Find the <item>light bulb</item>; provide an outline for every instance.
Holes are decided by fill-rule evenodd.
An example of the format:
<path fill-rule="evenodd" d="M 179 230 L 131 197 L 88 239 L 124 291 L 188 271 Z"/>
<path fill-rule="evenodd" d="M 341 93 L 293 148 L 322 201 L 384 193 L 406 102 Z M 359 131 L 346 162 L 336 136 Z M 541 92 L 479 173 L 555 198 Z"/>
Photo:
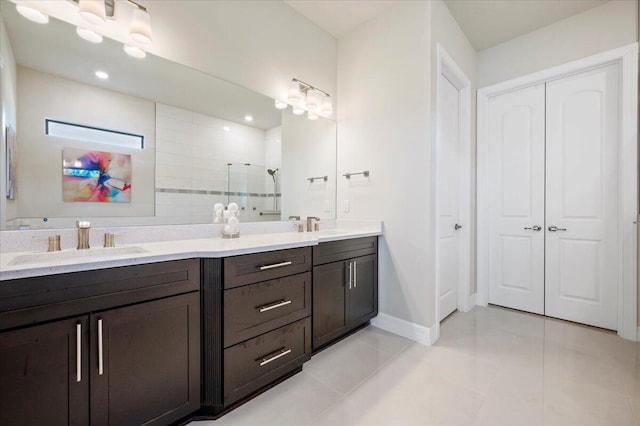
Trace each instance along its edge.
<path fill-rule="evenodd" d="M 305 109 L 297 105 L 293 105 L 292 110 L 293 114 L 296 115 L 301 115 L 305 113 Z"/>
<path fill-rule="evenodd" d="M 141 59 L 146 57 L 146 52 L 138 47 L 137 46 L 129 45 L 124 45 L 124 51 L 129 55 L 135 58 Z"/>
<path fill-rule="evenodd" d="M 16 7 L 17 11 L 24 17 L 32 21 L 33 22 L 41 24 L 45 24 L 49 22 L 49 16 L 32 7 L 21 4 L 17 4 Z"/>
<path fill-rule="evenodd" d="M 109 78 L 109 74 L 103 71 L 99 70 L 95 72 L 96 77 L 101 78 L 99 79 L 105 80 Z"/>
<path fill-rule="evenodd" d="M 89 23 L 93 25 L 103 25 L 106 21 L 106 16 L 105 5 L 104 0 L 79 0 L 78 5 L 79 9 L 79 13 L 82 18 Z"/>
<path fill-rule="evenodd" d="M 150 14 L 146 11 L 136 7 L 133 9 L 129 34 L 132 40 L 140 44 L 149 44 L 152 42 L 151 19 Z"/>
<path fill-rule="evenodd" d="M 76 31 L 79 36 L 85 40 L 86 40 L 93 43 L 101 43 L 103 40 L 103 36 L 100 34 L 92 30 L 86 28 L 78 27 L 77 27 Z"/>
<path fill-rule="evenodd" d="M 286 109 L 288 105 L 287 102 L 280 99 L 276 99 L 275 102 L 275 108 L 278 109 Z"/>

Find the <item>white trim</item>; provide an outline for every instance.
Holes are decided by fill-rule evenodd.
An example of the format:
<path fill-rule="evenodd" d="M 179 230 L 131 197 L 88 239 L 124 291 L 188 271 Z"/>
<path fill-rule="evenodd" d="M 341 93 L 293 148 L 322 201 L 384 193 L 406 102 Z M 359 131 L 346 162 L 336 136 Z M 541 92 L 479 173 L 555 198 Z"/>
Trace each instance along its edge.
<path fill-rule="evenodd" d="M 382 313 L 379 313 L 378 316 L 371 320 L 371 324 L 376 327 L 381 329 L 406 338 L 421 344 L 429 346 L 436 342 L 439 336 L 436 327 L 427 327 L 406 321 L 399 318 Z"/>
<path fill-rule="evenodd" d="M 637 102 L 638 44 L 629 45 L 528 75 L 480 89 L 477 94 L 477 266 L 477 305 L 486 306 L 488 302 L 488 256 L 489 250 L 488 219 L 488 106 L 489 98 L 510 91 L 535 85 L 608 64 L 615 63 L 621 64 L 621 90 L 622 96 L 621 119 L 622 139 L 619 152 L 619 232 L 620 268 L 618 312 L 618 335 L 624 338 L 633 340 L 637 339 L 637 238 L 633 223 L 637 214 L 638 189 Z"/>
<path fill-rule="evenodd" d="M 437 46 L 436 103 L 436 121 L 433 152 L 435 165 L 432 169 L 433 195 L 435 215 L 432 221 L 432 234 L 435 238 L 435 263 L 434 272 L 436 297 L 435 310 L 436 330 L 439 335 L 440 311 L 439 266 L 439 258 L 440 254 L 438 248 L 439 235 L 438 226 L 438 179 L 439 169 L 438 158 L 441 134 L 441 93 L 440 89 L 443 78 L 447 79 L 459 92 L 459 114 L 460 160 L 462 164 L 462 175 L 459 199 L 459 215 L 463 227 L 459 235 L 460 239 L 460 249 L 459 256 L 461 277 L 457 291 L 457 309 L 464 312 L 469 310 L 469 300 L 471 288 L 471 212 L 471 148 L 471 81 L 439 42 Z"/>

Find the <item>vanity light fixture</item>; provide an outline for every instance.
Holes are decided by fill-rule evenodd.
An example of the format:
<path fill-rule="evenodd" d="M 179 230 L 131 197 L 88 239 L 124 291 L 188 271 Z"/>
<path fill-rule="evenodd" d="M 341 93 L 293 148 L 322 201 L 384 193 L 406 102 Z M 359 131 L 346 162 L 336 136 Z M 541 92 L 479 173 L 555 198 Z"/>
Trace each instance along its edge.
<path fill-rule="evenodd" d="M 118 8 L 122 8 L 121 4 L 129 4 L 133 6 L 128 34 L 130 41 L 124 44 L 124 51 L 130 56 L 140 59 L 146 57 L 146 51 L 139 46 L 142 45 L 149 45 L 152 41 L 151 17 L 146 7 L 132 0 L 124 0 L 118 3 Z M 97 43 L 102 41 L 102 35 L 95 30 L 95 28 L 105 23 L 107 18 L 112 20 L 116 19 L 115 9 L 116 7 L 116 0 L 71 0 L 72 2 L 77 3 L 80 16 L 89 24 L 89 28 L 78 27 L 77 32 L 80 37 L 91 42 Z M 121 16 L 125 13 L 120 13 L 116 16 Z"/>
<path fill-rule="evenodd" d="M 45 24 L 49 22 L 49 16 L 42 12 L 32 7 L 22 4 L 17 4 L 16 7 L 17 11 L 24 17 L 36 23 Z"/>
<path fill-rule="evenodd" d="M 330 95 L 326 92 L 300 80 L 293 78 L 288 89 L 287 103 L 292 106 L 292 112 L 296 115 L 301 115 L 308 111 L 308 118 L 312 120 L 318 119 L 319 115 L 330 116 L 333 112 L 332 104 Z M 279 107 L 281 101 L 276 100 L 276 108 L 282 109 L 287 106 Z"/>
<path fill-rule="evenodd" d="M 287 102 L 279 99 L 276 99 L 275 102 L 275 107 L 278 109 L 286 109 L 288 106 Z"/>
<path fill-rule="evenodd" d="M 78 4 L 79 12 L 80 16 L 87 22 L 92 25 L 103 25 L 106 21 L 106 8 L 104 0 L 78 0 Z"/>

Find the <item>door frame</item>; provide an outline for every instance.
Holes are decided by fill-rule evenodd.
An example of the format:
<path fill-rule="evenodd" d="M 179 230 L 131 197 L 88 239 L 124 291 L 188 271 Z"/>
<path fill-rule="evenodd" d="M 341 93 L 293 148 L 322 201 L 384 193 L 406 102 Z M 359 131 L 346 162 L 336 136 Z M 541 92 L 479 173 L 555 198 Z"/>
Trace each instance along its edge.
<path fill-rule="evenodd" d="M 598 67 L 615 63 L 620 64 L 621 74 L 621 137 L 618 158 L 618 182 L 619 186 L 618 215 L 619 264 L 618 297 L 618 336 L 635 341 L 638 337 L 637 316 L 637 246 L 636 231 L 632 222 L 636 220 L 638 208 L 638 147 L 637 136 L 638 114 L 638 42 L 611 50 L 548 69 L 479 89 L 477 95 L 477 288 L 476 303 L 481 306 L 488 305 L 489 271 L 489 235 L 488 174 L 489 166 L 488 161 L 489 99 L 500 94 L 557 79 Z"/>
<path fill-rule="evenodd" d="M 459 237 L 460 248 L 459 250 L 460 278 L 457 291 L 457 309 L 463 312 L 471 310 L 476 304 L 471 298 L 470 278 L 471 274 L 471 163 L 471 83 L 469 79 L 441 44 L 437 42 L 436 107 L 434 149 L 432 174 L 434 209 L 434 218 L 432 222 L 432 231 L 435 238 L 435 265 L 434 269 L 436 297 L 435 302 L 435 312 L 436 336 L 439 336 L 440 310 L 439 261 L 440 257 L 439 248 L 438 214 L 439 210 L 439 157 L 441 141 L 442 98 L 440 89 L 444 79 L 448 80 L 458 91 L 459 101 L 458 114 L 460 144 L 461 172 L 459 202 L 459 211 L 460 219 L 463 224 Z"/>

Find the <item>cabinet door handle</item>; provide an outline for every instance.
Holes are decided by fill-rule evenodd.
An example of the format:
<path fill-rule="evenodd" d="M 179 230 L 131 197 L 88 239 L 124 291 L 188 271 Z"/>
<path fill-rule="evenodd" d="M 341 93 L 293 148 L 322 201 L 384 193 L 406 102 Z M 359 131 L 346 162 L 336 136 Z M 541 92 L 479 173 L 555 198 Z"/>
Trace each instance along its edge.
<path fill-rule="evenodd" d="M 76 327 L 76 381 L 81 383 L 82 357 L 81 351 L 82 345 L 82 324 L 77 322 Z"/>
<path fill-rule="evenodd" d="M 279 350 L 278 350 L 276 355 L 267 358 L 266 356 L 262 358 L 262 360 L 259 365 L 263 366 L 273 361 L 290 353 L 291 353 L 291 349 L 286 350 L 283 348 Z"/>
<path fill-rule="evenodd" d="M 357 288 L 357 262 L 355 261 L 353 261 L 354 279 L 354 288 Z"/>
<path fill-rule="evenodd" d="M 97 323 L 98 331 L 98 373 L 99 375 L 103 375 L 103 323 L 102 319 L 98 319 Z"/>
<path fill-rule="evenodd" d="M 350 261 L 348 264 L 348 269 L 349 273 L 348 280 L 349 290 L 351 290 L 352 286 L 352 264 Z"/>
<path fill-rule="evenodd" d="M 275 263 L 277 264 L 264 265 L 259 267 L 260 270 L 267 270 L 282 267 L 287 266 L 292 264 L 292 261 L 284 261 L 286 262 Z"/>
<path fill-rule="evenodd" d="M 285 306 L 292 303 L 292 301 L 290 300 L 282 300 L 280 301 L 265 305 L 263 305 L 257 308 L 259 311 L 261 313 L 269 311 L 273 309 L 279 308 L 283 306 Z"/>

